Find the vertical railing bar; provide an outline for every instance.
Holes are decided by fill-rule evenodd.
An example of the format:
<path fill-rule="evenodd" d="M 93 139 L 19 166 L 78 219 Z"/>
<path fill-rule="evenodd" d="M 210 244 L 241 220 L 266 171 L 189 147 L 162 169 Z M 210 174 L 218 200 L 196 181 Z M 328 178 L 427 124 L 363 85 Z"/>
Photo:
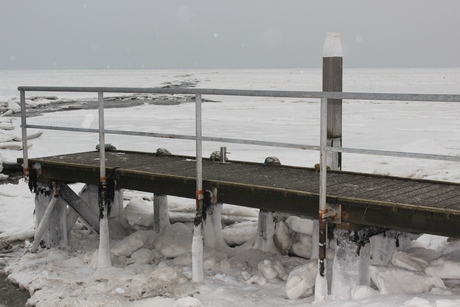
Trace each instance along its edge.
<path fill-rule="evenodd" d="M 27 127 L 26 112 L 25 95 L 25 91 L 21 89 L 20 93 L 21 115 L 22 140 L 23 152 L 23 175 L 28 178 L 29 172 L 28 157 L 28 153 L 27 132 Z"/>
<path fill-rule="evenodd" d="M 327 193 L 326 189 L 327 175 L 327 103 L 328 105 L 327 99 L 322 98 L 321 101 L 320 135 L 320 188 L 319 186 L 320 194 L 319 212 L 320 222 L 325 219 L 323 216 L 326 212 L 326 198 Z M 320 239 L 320 247 L 326 247 L 321 245 L 322 243 Z"/>
<path fill-rule="evenodd" d="M 103 92 L 99 91 L 98 94 L 98 102 L 99 106 L 98 110 L 99 126 L 99 143 L 100 165 L 100 177 L 101 181 L 105 179 L 106 175 L 105 158 L 105 133 L 104 128 L 105 130 L 104 123 L 104 103 Z"/>
<path fill-rule="evenodd" d="M 326 200 L 327 160 L 327 98 L 321 98 L 320 125 L 320 175 L 319 212 L 318 216 L 319 222 L 319 244 L 318 267 L 318 272 L 315 284 L 315 301 L 319 302 L 324 301 L 327 297 L 328 289 L 327 291 L 326 264 L 326 236 L 327 232 L 326 213 L 327 215 Z"/>
<path fill-rule="evenodd" d="M 99 241 L 98 264 L 98 268 L 112 267 L 110 252 L 110 242 L 109 227 L 108 225 L 110 200 L 107 195 L 107 186 L 105 152 L 105 133 L 104 104 L 103 91 L 98 91 L 98 100 L 99 106 L 98 110 L 99 126 L 99 145 L 100 167 L 99 197 L 99 207 L 100 211 L 99 218 L 100 222 Z"/>
<path fill-rule="evenodd" d="M 196 211 L 196 215 L 194 225 L 192 244 L 192 282 L 204 282 L 203 250 L 202 222 L 203 214 L 203 200 L 202 165 L 202 103 L 201 94 L 196 94 L 195 105 L 196 140 Z"/>
<path fill-rule="evenodd" d="M 201 94 L 196 94 L 196 171 L 197 175 L 196 178 L 196 187 L 197 191 L 202 191 L 202 125 Z"/>

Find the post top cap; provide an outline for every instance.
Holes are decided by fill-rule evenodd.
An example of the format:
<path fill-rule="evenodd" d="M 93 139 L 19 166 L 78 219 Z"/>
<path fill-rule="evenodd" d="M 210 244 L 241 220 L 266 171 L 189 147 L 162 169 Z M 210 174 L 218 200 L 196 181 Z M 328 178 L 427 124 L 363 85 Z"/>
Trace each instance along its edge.
<path fill-rule="evenodd" d="M 342 49 L 340 37 L 340 33 L 338 32 L 327 32 L 324 46 L 323 51 L 323 57 L 341 57 L 343 56 L 342 51 Z"/>

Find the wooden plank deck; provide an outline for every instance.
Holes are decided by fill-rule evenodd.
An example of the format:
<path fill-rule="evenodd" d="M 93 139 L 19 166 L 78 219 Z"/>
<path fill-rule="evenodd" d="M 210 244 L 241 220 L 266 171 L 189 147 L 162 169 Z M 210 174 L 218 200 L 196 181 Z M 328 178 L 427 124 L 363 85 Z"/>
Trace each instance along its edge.
<path fill-rule="evenodd" d="M 342 221 L 344 225 L 352 224 L 378 226 L 407 231 L 460 237 L 460 184 L 346 172 L 336 172 L 330 171 L 327 178 L 327 202 L 331 204 L 340 204 L 342 208 Z M 218 198 L 220 202 L 294 214 L 301 216 L 317 217 L 318 211 L 319 174 L 312 168 L 307 168 L 284 166 L 266 166 L 262 164 L 232 161 L 224 163 L 203 159 L 203 185 L 204 189 L 218 188 Z M 121 188 L 192 198 L 195 197 L 195 178 L 196 166 L 194 157 L 176 156 L 157 156 L 151 153 L 114 151 L 106 153 L 106 164 L 108 171 L 116 166 Z M 41 181 L 46 182 L 52 181 L 79 182 L 97 184 L 99 180 L 99 153 L 95 151 L 64 155 L 29 159 L 30 165 L 40 162 L 42 169 Z"/>

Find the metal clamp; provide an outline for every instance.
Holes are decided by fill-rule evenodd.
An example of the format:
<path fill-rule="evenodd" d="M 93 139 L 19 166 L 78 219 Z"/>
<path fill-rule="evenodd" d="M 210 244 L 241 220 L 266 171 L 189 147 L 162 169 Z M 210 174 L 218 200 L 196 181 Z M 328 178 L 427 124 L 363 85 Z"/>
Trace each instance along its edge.
<path fill-rule="evenodd" d="M 342 221 L 341 220 L 342 213 L 341 206 L 340 204 L 332 204 L 326 203 L 326 207 L 327 209 L 325 213 L 323 214 L 323 218 L 327 218 L 328 220 L 329 221 L 336 224 L 341 224 Z"/>

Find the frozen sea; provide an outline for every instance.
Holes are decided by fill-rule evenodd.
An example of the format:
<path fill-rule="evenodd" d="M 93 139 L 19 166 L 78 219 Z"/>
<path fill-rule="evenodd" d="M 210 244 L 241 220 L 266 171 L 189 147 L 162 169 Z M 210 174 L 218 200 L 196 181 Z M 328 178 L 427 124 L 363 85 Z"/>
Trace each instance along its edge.
<path fill-rule="evenodd" d="M 303 306 L 312 304 L 312 297 L 288 299 L 286 295 L 286 283 L 282 278 L 266 279 L 267 269 L 257 267 L 266 260 L 282 262 L 290 274 L 298 261 L 308 261 L 303 258 L 287 259 L 245 252 L 247 266 L 235 255 L 216 253 L 209 257 L 209 267 L 204 285 L 190 285 L 187 261 L 165 259 L 158 250 L 150 252 L 156 255 L 147 269 L 139 263 L 137 268 L 107 273 L 109 277 L 98 276 L 91 265 L 96 238 L 76 229 L 76 237 L 89 244 L 84 247 L 43 251 L 22 256 L 22 248 L 6 264 L 12 280 L 32 292 L 30 303 L 43 306 L 66 304 L 73 306 L 102 306 L 111 299 L 113 304 L 141 306 L 143 297 L 145 306 L 191 306 L 179 299 L 193 296 L 205 306 L 234 306 L 244 300 L 245 306 Z M 17 87 L 23 85 L 76 86 L 153 87 L 191 85 L 202 88 L 291 90 L 321 91 L 321 69 L 245 69 L 241 70 L 127 70 L 81 71 L 0 71 L 0 107 L 18 100 Z M 347 147 L 455 155 L 460 155 L 460 103 L 359 101 L 343 101 L 343 143 Z M 203 104 L 203 135 L 315 145 L 319 145 L 319 103 L 313 99 L 279 99 L 244 97 L 205 96 L 208 101 Z M 353 294 L 337 295 L 326 304 L 332 306 L 459 306 L 460 262 L 456 245 L 445 238 L 425 236 L 411 243 L 409 250 L 423 248 L 435 252 L 438 272 L 450 271 L 453 275 L 425 276 L 423 270 L 414 272 L 393 264 L 374 270 L 374 288 L 355 288 Z M 344 68 L 343 92 L 460 94 L 460 68 Z M 106 128 L 139 131 L 194 135 L 194 103 L 185 103 L 165 105 L 144 104 L 129 108 L 114 108 L 105 110 Z M 418 178 L 460 182 L 460 164 L 448 162 L 356 155 L 344 155 L 343 170 Z M 30 230 L 33 226 L 33 200 L 24 183 L 0 186 L 0 230 L 4 236 Z M 226 145 L 231 159 L 261 162 L 268 156 L 277 156 L 283 164 L 312 166 L 319 161 L 319 152 L 310 151 L 206 142 L 203 148 L 203 157 Z M 31 140 L 30 156 L 42 156 L 89 150 L 93 150 L 98 141 L 98 135 L 45 130 L 39 138 Z M 107 141 L 122 150 L 154 151 L 162 146 L 175 154 L 195 155 L 194 141 L 157 139 L 108 135 Z M 28 119 L 28 123 L 90 128 L 97 128 L 97 110 L 84 110 L 50 112 Z M 257 211 L 224 206 L 226 217 L 235 217 L 246 234 L 256 231 Z M 147 287 L 148 297 L 126 287 L 126 281 L 141 288 L 149 283 L 158 285 L 154 275 L 172 280 L 161 295 Z M 170 218 L 190 212 L 194 201 L 170 198 Z M 126 207 L 137 207 L 141 201 L 151 202 L 151 196 L 128 191 L 125 196 Z M 49 93 L 61 99 L 88 100 L 97 96 L 86 93 Z M 22 155 L 20 151 L 2 149 L 1 156 L 4 161 L 13 162 Z M 20 136 L 19 118 L 8 117 L 15 129 L 1 132 L 3 136 Z M 400 259 L 423 262 L 416 252 L 406 252 L 394 261 L 400 265 Z M 118 258 L 120 269 L 136 263 L 131 255 Z M 229 228 L 225 231 L 228 240 L 243 236 L 241 230 Z M 50 95 L 42 93 L 27 93 L 28 97 Z M 42 105 L 47 105 L 47 98 L 38 99 Z M 72 270 L 79 269 L 79 276 L 72 276 Z M 404 293 L 395 291 L 399 284 Z"/>

